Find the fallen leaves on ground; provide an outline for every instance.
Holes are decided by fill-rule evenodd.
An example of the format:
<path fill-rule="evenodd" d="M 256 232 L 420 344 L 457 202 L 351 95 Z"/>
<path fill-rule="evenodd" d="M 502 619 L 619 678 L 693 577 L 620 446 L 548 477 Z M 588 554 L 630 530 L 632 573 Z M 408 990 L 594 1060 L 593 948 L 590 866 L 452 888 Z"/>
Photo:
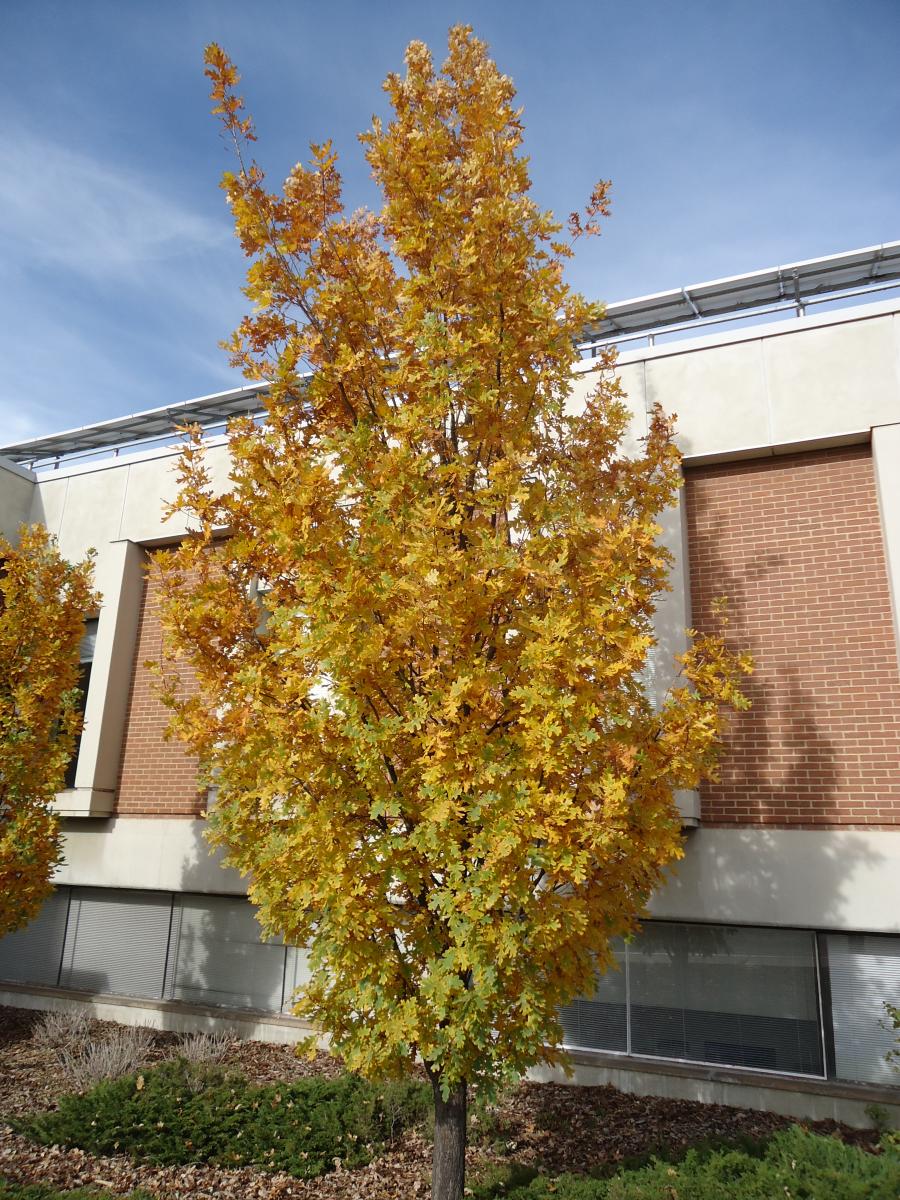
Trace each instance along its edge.
<path fill-rule="evenodd" d="M 490 1164 L 519 1163 L 552 1175 L 614 1165 L 657 1148 L 672 1155 L 708 1139 L 762 1138 L 792 1123 L 789 1118 L 768 1112 L 623 1093 L 610 1086 L 590 1087 L 524 1083 L 506 1093 L 486 1118 L 476 1118 L 467 1163 L 472 1178 Z M 167 1200 L 280 1200 L 287 1197 L 321 1197 L 325 1200 L 400 1200 L 429 1194 L 431 1147 L 421 1134 L 406 1131 L 395 1144 L 365 1167 L 332 1173 L 309 1181 L 247 1168 L 228 1169 L 204 1165 L 165 1168 L 135 1163 L 123 1156 L 95 1156 L 78 1149 L 39 1146 L 0 1123 L 0 1177 L 22 1184 L 39 1182 L 64 1189 L 93 1186 L 120 1193 L 139 1188 Z M 62 1089 L 57 1056 L 34 1035 L 41 1013 L 0 1007 L 0 1113 L 9 1117 L 55 1107 Z M 322 1053 L 312 1060 L 297 1057 L 289 1046 L 247 1041 L 235 1044 L 224 1059 L 258 1084 L 316 1075 L 331 1077 L 341 1072 L 341 1063 Z M 809 1127 L 872 1150 L 877 1142 L 877 1134 L 825 1121 Z M 148 1065 L 176 1052 L 178 1035 L 158 1033 L 149 1052 Z M 98 1038 L 112 1025 L 97 1022 Z"/>

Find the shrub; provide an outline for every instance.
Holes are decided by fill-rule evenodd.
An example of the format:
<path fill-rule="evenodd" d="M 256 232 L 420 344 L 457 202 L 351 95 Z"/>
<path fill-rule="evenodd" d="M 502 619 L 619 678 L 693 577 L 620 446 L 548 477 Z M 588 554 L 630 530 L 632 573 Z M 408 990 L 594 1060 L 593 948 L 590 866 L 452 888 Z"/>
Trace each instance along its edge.
<path fill-rule="evenodd" d="M 506 1187 L 493 1181 L 473 1193 L 480 1200 L 502 1195 L 511 1200 L 674 1200 L 774 1200 L 777 1196 L 803 1200 L 896 1200 L 900 1193 L 900 1155 L 888 1150 L 876 1156 L 832 1138 L 814 1135 L 796 1126 L 776 1134 L 759 1155 L 741 1149 L 691 1150 L 679 1164 L 658 1160 L 638 1169 L 625 1169 L 606 1179 L 566 1176 L 552 1181 L 543 1176 L 522 1187 Z"/>
<path fill-rule="evenodd" d="M 433 1132 L 433 1102 L 431 1089 L 422 1083 L 412 1080 L 387 1081 L 375 1087 L 375 1110 L 380 1133 L 379 1141 L 392 1142 L 405 1130 L 422 1126 L 430 1136 Z"/>
<path fill-rule="evenodd" d="M 41 1184 L 22 1185 L 0 1180 L 0 1200 L 156 1200 L 149 1193 L 142 1191 L 131 1192 L 127 1197 L 117 1198 L 112 1193 L 94 1189 L 67 1191 L 60 1191 L 52 1187 Z"/>
<path fill-rule="evenodd" d="M 35 1027 L 32 1037 L 38 1045 L 70 1053 L 76 1053 L 86 1048 L 92 1040 L 94 1020 L 87 1009 L 80 1007 L 72 1010 L 46 1012 Z"/>
<path fill-rule="evenodd" d="M 134 1071 L 145 1062 L 153 1042 L 153 1031 L 145 1026 L 118 1026 L 113 1028 L 103 1040 L 92 1041 L 73 1051 L 62 1049 L 57 1053 L 63 1070 L 79 1090 L 85 1090 L 103 1080 L 117 1079 Z"/>
<path fill-rule="evenodd" d="M 239 1074 L 214 1065 L 196 1065 L 183 1060 L 166 1062 L 144 1073 L 101 1083 L 88 1093 L 63 1097 L 57 1112 L 38 1115 L 18 1124 L 21 1130 L 44 1144 L 63 1144 L 102 1154 L 125 1153 L 161 1166 L 206 1162 L 224 1166 L 251 1165 L 311 1179 L 333 1168 L 336 1159 L 349 1168 L 369 1161 L 375 1148 L 420 1119 L 426 1108 L 428 1092 L 424 1084 L 393 1084 L 376 1087 L 348 1074 L 332 1081 L 310 1078 L 283 1085 L 252 1086 Z"/>
<path fill-rule="evenodd" d="M 52 1049 L 65 1075 L 81 1091 L 104 1079 L 116 1078 L 134 1071 L 145 1062 L 153 1042 L 153 1030 L 143 1026 L 112 1026 L 106 1033 L 85 1008 L 47 1012 L 36 1026 L 32 1036 L 38 1045 Z"/>
<path fill-rule="evenodd" d="M 231 1030 L 221 1031 L 216 1030 L 211 1032 L 200 1032 L 188 1034 L 181 1038 L 175 1049 L 176 1056 L 194 1063 L 217 1063 L 222 1061 L 239 1040 L 236 1034 Z"/>

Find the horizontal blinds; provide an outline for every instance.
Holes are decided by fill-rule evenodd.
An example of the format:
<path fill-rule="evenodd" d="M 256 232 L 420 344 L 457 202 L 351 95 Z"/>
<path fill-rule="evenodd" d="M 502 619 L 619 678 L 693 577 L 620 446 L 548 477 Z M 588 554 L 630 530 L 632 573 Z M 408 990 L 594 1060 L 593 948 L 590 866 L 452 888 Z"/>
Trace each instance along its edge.
<path fill-rule="evenodd" d="M 172 950 L 174 961 L 170 995 L 174 998 L 192 1002 L 276 1012 L 282 1009 L 285 971 L 285 948 L 282 940 L 263 942 L 251 903 L 241 897 L 178 896 L 176 902 L 174 944 Z"/>
<path fill-rule="evenodd" d="M 92 662 L 95 654 L 96 641 L 99 622 L 98 618 L 90 618 L 85 621 L 85 630 L 80 643 L 79 654 L 79 659 L 81 663 Z"/>
<path fill-rule="evenodd" d="M 823 1074 L 813 936 L 803 931 L 648 922 L 627 947 L 618 941 L 614 952 L 620 968 L 598 978 L 593 992 L 560 1011 L 566 1046 L 815 1075 Z M 262 940 L 252 907 L 245 898 L 61 887 L 51 895 L 36 919 L 23 929 L 0 939 L 0 980 L 151 998 L 170 997 L 196 1003 L 273 1012 L 290 1011 L 294 990 L 308 979 L 307 951 Z M 828 934 L 822 940 L 831 998 L 837 1077 L 889 1085 L 898 1079 L 885 1057 L 895 1044 L 895 1034 L 885 1026 L 884 1000 L 900 1006 L 900 937 L 864 934 Z"/>
<path fill-rule="evenodd" d="M 306 949 L 292 946 L 287 946 L 286 951 L 286 961 L 284 991 L 282 1006 L 282 1011 L 289 1013 L 293 1009 L 294 994 L 298 988 L 306 984 L 310 977 L 309 964 L 309 953 Z"/>
<path fill-rule="evenodd" d="M 822 1075 L 824 1071 L 818 1011 L 814 935 L 802 931 L 695 925 L 659 922 L 647 923 L 628 948 L 632 1053 L 793 1073 Z"/>
<path fill-rule="evenodd" d="M 863 934 L 833 934 L 826 938 L 828 968 L 832 1005 L 836 1075 L 841 1078 L 874 1083 L 897 1084 L 899 1075 L 884 1056 L 896 1047 L 895 1034 L 890 1030 L 883 1005 L 885 1001 L 900 1007 L 900 938 Z"/>
<path fill-rule="evenodd" d="M 93 889 L 73 889 L 60 981 L 62 986 L 84 991 L 125 995 L 158 999 L 162 997 L 171 912 L 171 895 L 163 893 Z"/>
<path fill-rule="evenodd" d="M 0 980 L 55 986 L 58 981 L 65 934 L 70 888 L 64 887 L 55 890 L 46 901 L 35 919 L 23 928 L 0 939 Z"/>
<path fill-rule="evenodd" d="M 622 939 L 616 939 L 612 947 L 617 967 L 597 976 L 593 994 L 579 998 L 560 1010 L 565 1045 L 574 1048 L 609 1050 L 623 1053 L 627 1051 L 627 988 L 625 962 L 625 947 Z"/>

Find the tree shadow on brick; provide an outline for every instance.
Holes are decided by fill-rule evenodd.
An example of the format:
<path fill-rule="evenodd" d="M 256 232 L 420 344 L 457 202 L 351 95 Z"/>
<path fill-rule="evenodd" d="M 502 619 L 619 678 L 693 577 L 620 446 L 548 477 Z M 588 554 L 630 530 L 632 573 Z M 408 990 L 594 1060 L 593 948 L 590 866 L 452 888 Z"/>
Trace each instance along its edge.
<path fill-rule="evenodd" d="M 739 563 L 729 562 L 720 551 L 729 531 L 725 518 L 709 511 L 695 493 L 688 508 L 693 624 L 704 633 L 716 629 L 713 601 L 724 596 L 728 604 L 727 642 L 734 649 L 747 649 L 754 655 L 755 671 L 743 686 L 752 708 L 731 717 L 717 781 L 704 786 L 701 793 L 704 819 L 724 824 L 808 825 L 834 823 L 838 813 L 835 799 L 840 779 L 836 749 L 818 719 L 823 700 L 809 687 L 802 668 L 813 669 L 811 663 L 785 661 L 791 615 L 798 601 L 781 588 L 790 570 L 789 556 L 777 549 L 765 550 Z M 752 610 L 771 606 L 761 630 L 753 627 Z M 777 622 L 784 627 L 776 635 L 785 643 L 780 652 L 773 645 Z"/>
<path fill-rule="evenodd" d="M 717 780 L 701 788 L 701 827 L 733 827 L 734 839 L 716 839 L 715 848 L 688 850 L 688 855 L 710 853 L 713 857 L 702 866 L 706 907 L 722 913 L 732 912 L 735 923 L 760 921 L 759 912 L 778 912 L 790 891 L 795 902 L 798 879 L 789 877 L 791 867 L 783 861 L 785 829 L 833 828 L 840 820 L 841 768 L 837 749 L 821 723 L 822 693 L 809 686 L 810 660 L 786 661 L 791 619 L 803 598 L 795 572 L 792 586 L 790 555 L 776 544 L 728 560 L 725 548 L 735 531 L 724 515 L 710 508 L 703 490 L 687 487 L 687 508 L 693 627 L 709 632 L 715 628 L 713 601 L 721 595 L 728 599 L 727 641 L 732 648 L 751 651 L 757 668 L 743 687 L 753 707 L 731 716 Z M 808 923 L 817 927 L 842 926 L 855 889 L 857 872 L 872 869 L 884 860 L 868 839 L 847 828 L 831 837 L 794 844 L 795 865 L 802 857 L 803 908 L 814 916 Z M 780 633 L 780 653 L 772 653 L 772 628 L 784 613 L 784 632 Z M 677 871 L 668 888 L 679 891 Z M 764 622 L 753 622 L 754 611 L 764 613 Z M 820 602 L 807 588 L 806 602 Z"/>

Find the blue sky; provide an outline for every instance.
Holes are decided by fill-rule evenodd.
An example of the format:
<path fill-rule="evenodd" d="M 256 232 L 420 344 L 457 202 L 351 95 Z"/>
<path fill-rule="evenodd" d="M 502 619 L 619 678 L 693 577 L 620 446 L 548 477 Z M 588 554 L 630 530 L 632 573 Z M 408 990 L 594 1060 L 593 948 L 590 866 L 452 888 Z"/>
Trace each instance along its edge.
<path fill-rule="evenodd" d="M 335 139 L 350 207 L 377 201 L 355 136 L 384 105 L 380 84 L 412 38 L 425 39 L 441 59 L 449 24 L 469 21 L 519 88 L 536 198 L 561 215 L 582 204 L 599 176 L 613 179 L 614 215 L 603 238 L 581 247 L 570 280 L 592 298 L 615 300 L 752 269 L 900 238 L 900 0 L 577 0 L 554 4 L 489 0 L 335 0 L 330 5 L 299 0 L 77 0 L 0 0 L 0 359 L 0 444 L 189 398 L 239 384 L 218 344 L 243 313 L 242 259 L 217 182 L 229 161 L 210 113 L 201 59 L 204 43 L 217 39 L 236 61 L 260 134 L 258 157 L 274 183 L 305 153 L 310 140 Z"/>

